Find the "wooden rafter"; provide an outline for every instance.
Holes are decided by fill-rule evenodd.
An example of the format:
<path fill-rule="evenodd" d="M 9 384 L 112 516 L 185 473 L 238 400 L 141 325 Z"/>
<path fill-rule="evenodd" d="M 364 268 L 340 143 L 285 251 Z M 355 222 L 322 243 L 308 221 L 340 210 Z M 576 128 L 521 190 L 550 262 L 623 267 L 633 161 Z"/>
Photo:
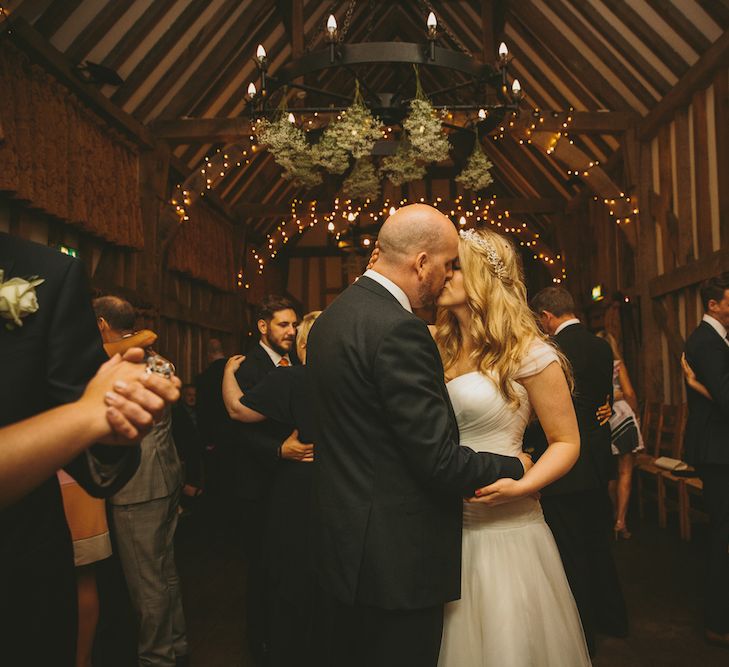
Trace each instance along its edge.
<path fill-rule="evenodd" d="M 667 41 L 662 37 L 660 33 L 651 27 L 635 9 L 624 0 L 617 0 L 609 6 L 611 11 L 637 36 L 644 46 L 651 50 L 676 76 L 680 76 L 688 69 L 689 65 Z"/>
<path fill-rule="evenodd" d="M 196 21 L 207 5 L 208 0 L 191 0 L 191 2 L 164 32 L 129 75 L 124 83 L 111 97 L 112 101 L 121 107 L 136 93 L 138 88 L 143 84 L 162 59 Z"/>
<path fill-rule="evenodd" d="M 729 28 L 722 35 L 681 78 L 676 85 L 652 110 L 640 123 L 640 138 L 646 140 L 654 136 L 658 128 L 666 122 L 676 109 L 688 103 L 696 90 L 708 85 L 717 69 L 725 67 L 729 53 Z"/>
<path fill-rule="evenodd" d="M 240 0 L 225 0 L 214 14 L 197 32 L 189 41 L 189 45 L 181 55 L 174 61 L 166 72 L 164 77 L 157 82 L 133 111 L 140 118 L 145 119 L 175 85 L 180 77 L 184 77 L 188 69 L 193 63 L 207 43 L 216 39 L 217 34 L 228 20 L 230 16 L 241 5 Z M 204 66 L 215 60 L 214 54 L 221 51 L 222 49 L 213 48 L 209 56 L 205 58 L 201 66 L 195 74 L 203 80 L 207 80 L 214 69 L 203 72 L 198 71 Z M 187 83 L 196 79 L 187 78 Z M 240 21 L 240 16 L 237 24 L 244 25 Z"/>
<path fill-rule="evenodd" d="M 605 18 L 591 3 L 578 0 L 570 0 L 572 5 L 623 57 L 634 65 L 644 79 L 663 96 L 670 90 L 671 85 L 664 77 L 643 55 L 633 42 L 613 23 Z"/>
<path fill-rule="evenodd" d="M 71 62 L 76 63 L 80 62 L 105 36 L 128 9 L 127 3 L 117 2 L 111 2 L 106 4 L 96 17 L 90 23 L 76 38 L 66 50 L 65 55 Z"/>
<path fill-rule="evenodd" d="M 242 140 L 247 140 L 251 130 L 251 121 L 244 118 L 183 118 L 175 120 L 161 120 L 154 123 L 152 129 L 158 137 L 174 144 L 191 143 L 231 143 Z M 639 118 L 634 112 L 572 112 L 569 130 L 572 134 L 587 133 L 620 133 L 626 130 Z M 540 124 L 540 129 L 547 131 L 559 131 L 565 119 L 565 112 L 559 109 L 556 119 L 549 111 L 544 114 L 544 123 Z M 525 118 L 528 118 L 529 111 L 525 111 Z M 459 118 L 453 120 L 458 123 Z"/>
<path fill-rule="evenodd" d="M 620 61 L 603 42 L 593 37 L 587 37 L 586 41 L 590 49 L 635 96 L 648 109 L 652 107 L 656 100 L 652 93 L 646 89 L 643 83 L 627 68 Z M 589 35 L 589 27 L 570 9 L 564 5 L 563 0 L 546 0 L 547 6 L 577 35 Z"/>
<path fill-rule="evenodd" d="M 115 45 L 104 58 L 101 64 L 116 71 L 126 61 L 145 39 L 159 24 L 163 18 L 175 4 L 177 0 L 156 0 L 150 6 L 137 20 L 133 25 Z"/>

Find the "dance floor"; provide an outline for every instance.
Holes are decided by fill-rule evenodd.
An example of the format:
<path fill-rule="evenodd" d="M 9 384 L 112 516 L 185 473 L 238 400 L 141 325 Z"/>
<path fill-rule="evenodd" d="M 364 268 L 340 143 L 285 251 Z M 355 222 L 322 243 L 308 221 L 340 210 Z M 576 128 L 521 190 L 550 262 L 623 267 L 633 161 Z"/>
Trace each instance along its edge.
<path fill-rule="evenodd" d="M 645 666 L 676 667 L 726 667 L 729 663 L 729 650 L 709 646 L 703 641 L 700 608 L 702 553 L 705 531 L 699 527 L 691 543 L 681 542 L 673 524 L 664 530 L 658 528 L 651 513 L 641 525 L 635 525 L 633 539 L 616 543 L 614 551 L 624 588 L 631 620 L 631 633 L 628 639 L 599 638 L 598 653 L 594 662 L 595 667 L 641 667 Z M 202 503 L 180 522 L 176 544 L 178 566 L 182 583 L 193 667 L 255 667 L 247 654 L 244 635 L 245 617 L 244 597 L 245 573 L 242 564 L 242 534 L 234 513 Z M 129 644 L 129 614 L 117 602 L 112 619 L 107 615 L 101 638 L 104 661 L 95 663 L 112 665 L 109 648 L 117 644 L 111 652 L 114 666 L 125 667 L 130 656 L 119 643 Z"/>

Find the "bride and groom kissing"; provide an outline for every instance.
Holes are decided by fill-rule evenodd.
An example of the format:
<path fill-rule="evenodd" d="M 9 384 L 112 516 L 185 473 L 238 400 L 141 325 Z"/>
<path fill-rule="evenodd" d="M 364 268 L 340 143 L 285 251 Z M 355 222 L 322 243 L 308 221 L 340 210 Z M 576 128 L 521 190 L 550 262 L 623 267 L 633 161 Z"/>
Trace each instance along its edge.
<path fill-rule="evenodd" d="M 570 374 L 565 360 L 539 329 L 529 308 L 516 252 L 506 239 L 488 230 L 457 232 L 450 220 L 434 208 L 418 204 L 401 208 L 384 223 L 379 235 L 379 254 L 373 268 L 342 293 L 315 322 L 308 339 L 308 364 L 319 424 L 314 485 L 316 565 L 329 610 L 322 664 L 370 667 L 468 667 L 478 665 L 590 665 L 578 612 L 553 538 L 536 497 L 541 489 L 567 473 L 579 457 L 580 437 L 570 394 Z M 542 424 L 549 447 L 535 465 L 522 450 L 523 433 L 533 411 Z M 439 307 L 437 322 L 430 330 L 411 310 L 435 304 Z"/>

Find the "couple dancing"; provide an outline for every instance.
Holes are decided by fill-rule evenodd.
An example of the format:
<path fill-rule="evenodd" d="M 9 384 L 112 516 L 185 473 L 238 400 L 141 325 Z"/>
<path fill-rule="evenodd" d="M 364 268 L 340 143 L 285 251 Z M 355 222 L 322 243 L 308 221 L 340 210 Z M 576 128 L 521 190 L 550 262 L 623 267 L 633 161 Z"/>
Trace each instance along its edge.
<path fill-rule="evenodd" d="M 402 207 L 384 223 L 379 236 L 379 255 L 374 267 L 336 299 L 318 319 L 308 338 L 308 360 L 319 425 L 314 483 L 316 564 L 329 607 L 324 664 L 388 667 L 576 666 L 590 664 L 580 620 L 552 534 L 544 521 L 536 492 L 566 473 L 578 458 L 579 437 L 564 359 L 539 330 L 528 306 L 516 252 L 501 236 L 486 230 L 457 233 L 449 219 L 427 205 Z M 536 465 L 522 451 L 522 435 L 533 410 L 550 444 Z M 435 303 L 440 309 L 432 334 L 411 309 Z"/>

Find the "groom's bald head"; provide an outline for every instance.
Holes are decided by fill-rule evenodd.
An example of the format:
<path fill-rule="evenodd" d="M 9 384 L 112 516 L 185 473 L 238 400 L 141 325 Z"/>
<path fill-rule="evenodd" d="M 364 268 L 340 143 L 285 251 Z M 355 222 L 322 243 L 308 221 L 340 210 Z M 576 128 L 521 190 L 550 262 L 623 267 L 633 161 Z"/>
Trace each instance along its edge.
<path fill-rule="evenodd" d="M 412 204 L 399 209 L 385 221 L 380 231 L 378 239 L 382 260 L 388 263 L 399 264 L 422 252 L 431 254 L 449 245 L 457 244 L 457 234 L 451 221 L 436 209 L 424 204 Z"/>
<path fill-rule="evenodd" d="M 451 221 L 436 209 L 425 204 L 413 204 L 401 208 L 388 218 L 383 225 L 378 236 L 380 254 L 374 269 L 392 280 L 404 290 L 414 307 L 430 306 L 441 292 L 446 282 L 452 275 L 452 263 L 458 253 L 458 235 Z"/>

